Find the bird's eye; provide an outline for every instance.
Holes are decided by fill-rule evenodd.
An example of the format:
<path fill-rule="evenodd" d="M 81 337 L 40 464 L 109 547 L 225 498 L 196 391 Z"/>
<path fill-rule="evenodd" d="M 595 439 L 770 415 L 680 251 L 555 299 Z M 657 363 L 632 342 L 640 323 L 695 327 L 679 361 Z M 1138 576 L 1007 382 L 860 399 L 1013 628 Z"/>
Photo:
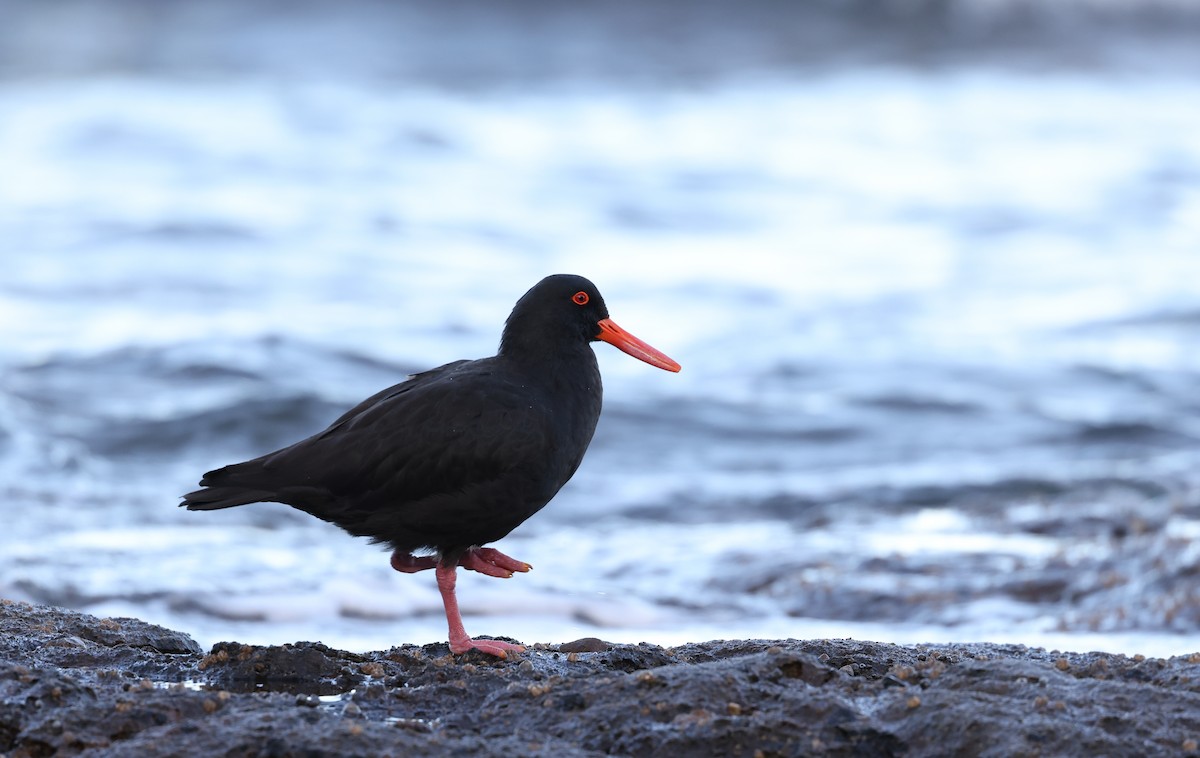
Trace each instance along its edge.
<path fill-rule="evenodd" d="M 581 306 L 587 304 L 589 301 L 589 295 L 584 291 L 579 291 L 572 296 L 572 301 Z"/>

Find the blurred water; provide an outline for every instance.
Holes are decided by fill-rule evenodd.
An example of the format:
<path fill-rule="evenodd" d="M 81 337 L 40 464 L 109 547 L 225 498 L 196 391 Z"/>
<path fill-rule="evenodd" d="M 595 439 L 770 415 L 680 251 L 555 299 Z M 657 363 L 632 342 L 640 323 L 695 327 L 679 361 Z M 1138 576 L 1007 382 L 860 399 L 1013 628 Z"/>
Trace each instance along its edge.
<path fill-rule="evenodd" d="M 1200 84 L 1185 74 L 1030 73 L 993 67 L 936 70 L 856 67 L 680 86 L 588 82 L 470 91 L 393 82 L 245 79 L 236 83 L 141 76 L 0 79 L 0 325 L 0 594 L 149 619 L 212 641 L 280 642 L 309 637 L 356 649 L 445 638 L 433 577 L 391 572 L 384 553 L 282 505 L 258 505 L 205 515 L 173 507 L 205 470 L 262 453 L 320 429 L 349 405 L 417 369 L 492 353 L 511 304 L 545 273 L 578 272 L 599 284 L 616 321 L 684 364 L 681 375 L 664 375 L 599 344 L 607 409 L 585 465 L 553 504 L 499 546 L 538 568 L 507 583 L 467 574 L 459 593 L 470 630 L 539 642 L 586 636 L 669 643 L 710 637 L 851 636 L 902 641 L 983 639 L 1152 653 L 1193 651 L 1200 624 L 1200 401 Z"/>

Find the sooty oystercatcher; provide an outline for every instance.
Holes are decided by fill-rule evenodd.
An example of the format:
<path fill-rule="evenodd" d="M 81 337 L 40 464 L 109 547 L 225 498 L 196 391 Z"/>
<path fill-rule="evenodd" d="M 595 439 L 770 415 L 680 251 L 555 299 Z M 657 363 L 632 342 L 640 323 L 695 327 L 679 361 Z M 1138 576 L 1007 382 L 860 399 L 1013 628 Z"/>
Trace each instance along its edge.
<path fill-rule="evenodd" d="M 505 579 L 532 567 L 484 545 L 499 540 L 547 504 L 576 471 L 591 440 L 602 408 L 601 379 L 591 341 L 602 340 L 653 366 L 677 373 L 679 364 L 611 322 L 602 295 L 587 278 L 559 274 L 542 279 L 517 302 L 504 327 L 497 356 L 454 362 L 416 375 L 361 402 L 320 433 L 265 456 L 208 472 L 200 482 L 203 488 L 183 496 L 188 510 L 214 510 L 257 502 L 281 502 L 392 548 L 391 567 L 405 574 L 434 568 L 449 627 L 449 647 L 456 654 L 474 648 L 501 657 L 523 647 L 495 640 L 473 640 L 464 630 L 455 595 L 456 566 Z"/>

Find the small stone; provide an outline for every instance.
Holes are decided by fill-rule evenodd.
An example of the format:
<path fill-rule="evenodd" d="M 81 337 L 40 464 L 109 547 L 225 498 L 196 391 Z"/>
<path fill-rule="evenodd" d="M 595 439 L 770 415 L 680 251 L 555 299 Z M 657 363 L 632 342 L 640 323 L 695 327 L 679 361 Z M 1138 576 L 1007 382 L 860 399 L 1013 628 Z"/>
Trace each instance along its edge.
<path fill-rule="evenodd" d="M 1181 747 L 1186 752 L 1196 752 L 1200 747 L 1200 743 L 1198 743 L 1196 739 L 1189 738 L 1184 740 Z"/>
<path fill-rule="evenodd" d="M 648 671 L 641 671 L 636 676 L 636 681 L 640 684 L 653 684 L 658 681 L 656 676 L 652 673 Z"/>
<path fill-rule="evenodd" d="M 218 702 L 211 698 L 206 698 L 203 702 L 202 706 L 205 712 L 210 714 L 215 712 L 219 707 Z"/>
<path fill-rule="evenodd" d="M 915 695 L 908 698 L 906 702 L 906 707 L 911 710 L 916 708 L 921 705 L 921 699 Z"/>
<path fill-rule="evenodd" d="M 743 707 L 739 703 L 733 702 L 728 702 L 726 708 L 727 714 L 731 716 L 739 716 L 743 714 Z"/>
<path fill-rule="evenodd" d="M 713 717 L 711 713 L 702 708 L 696 708 L 690 712 L 677 715 L 672 721 L 672 725 L 678 728 L 701 727 L 711 722 Z"/>
<path fill-rule="evenodd" d="M 1070 667 L 1069 662 L 1064 658 L 1059 658 L 1055 663 L 1056 668 L 1061 671 L 1067 671 Z"/>
<path fill-rule="evenodd" d="M 611 644 L 594 637 L 589 637 L 576 640 L 571 642 L 563 643 L 557 646 L 558 651 L 564 653 L 604 652 L 611 648 Z"/>
<path fill-rule="evenodd" d="M 899 665 L 894 668 L 892 672 L 896 678 L 902 681 L 908 681 L 917 673 L 912 667 L 905 665 Z"/>
<path fill-rule="evenodd" d="M 1039 709 L 1044 708 L 1049 704 L 1049 700 L 1045 695 L 1040 695 L 1035 698 L 1034 703 L 1034 707 Z"/>

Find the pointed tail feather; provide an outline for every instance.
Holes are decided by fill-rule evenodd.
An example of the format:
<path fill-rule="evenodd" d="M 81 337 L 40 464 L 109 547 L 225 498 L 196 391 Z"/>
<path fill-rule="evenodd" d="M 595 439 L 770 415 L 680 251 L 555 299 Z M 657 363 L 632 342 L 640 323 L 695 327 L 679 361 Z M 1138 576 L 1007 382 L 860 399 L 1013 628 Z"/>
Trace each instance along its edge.
<path fill-rule="evenodd" d="M 191 510 L 215 510 L 248 504 L 276 500 L 275 493 L 268 488 L 261 479 L 265 457 L 229 465 L 205 473 L 199 484 L 203 488 L 184 495 L 180 506 L 184 506 Z"/>
<path fill-rule="evenodd" d="M 260 490 L 249 490 L 237 487 L 209 487 L 183 495 L 181 506 L 185 506 L 189 510 L 217 510 L 251 503 L 269 501 L 272 497 L 272 493 Z"/>

